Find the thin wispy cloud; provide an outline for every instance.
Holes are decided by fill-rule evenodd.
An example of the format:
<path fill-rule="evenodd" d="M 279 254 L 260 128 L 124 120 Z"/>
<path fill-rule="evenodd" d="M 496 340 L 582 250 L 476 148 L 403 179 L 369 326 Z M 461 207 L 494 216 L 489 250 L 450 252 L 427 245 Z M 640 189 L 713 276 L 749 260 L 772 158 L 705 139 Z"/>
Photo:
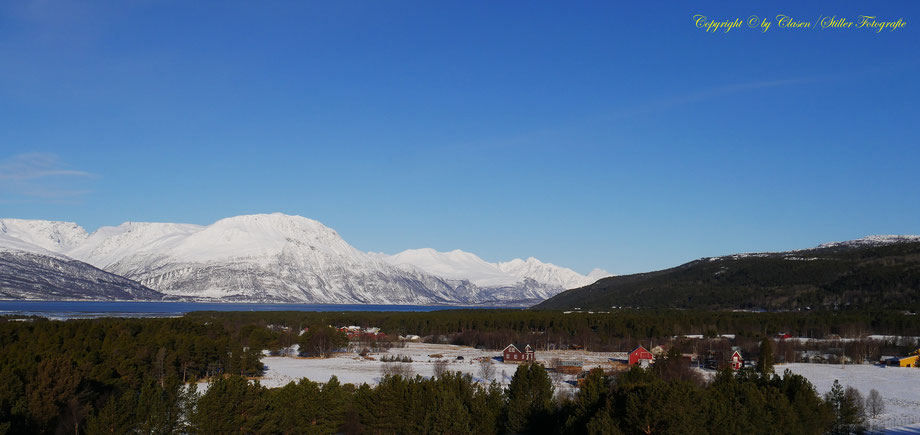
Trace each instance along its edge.
<path fill-rule="evenodd" d="M 72 168 L 57 155 L 52 153 L 28 153 L 10 156 L 0 161 L 0 202 L 56 202 L 69 203 L 78 202 L 87 194 L 91 192 L 87 185 L 97 176 L 89 172 Z"/>
<path fill-rule="evenodd" d="M 611 115 L 622 116 L 639 114 L 664 110 L 672 107 L 684 105 L 719 97 L 761 89 L 804 84 L 821 80 L 818 78 L 809 77 L 767 81 L 760 81 L 732 84 L 685 93 L 668 98 L 653 100 L 620 110 L 612 112 Z"/>
<path fill-rule="evenodd" d="M 431 148 L 443 152 L 467 152 L 477 149 L 493 149 L 523 147 L 529 147 L 537 140 L 558 136 L 560 132 L 573 129 L 587 130 L 597 125 L 635 116 L 647 115 L 720 97 L 768 88 L 776 88 L 832 80 L 835 76 L 816 76 L 746 82 L 688 91 L 684 93 L 658 98 L 649 98 L 631 105 L 595 113 L 563 123 L 552 125 L 539 129 L 508 136 L 441 146 Z"/>

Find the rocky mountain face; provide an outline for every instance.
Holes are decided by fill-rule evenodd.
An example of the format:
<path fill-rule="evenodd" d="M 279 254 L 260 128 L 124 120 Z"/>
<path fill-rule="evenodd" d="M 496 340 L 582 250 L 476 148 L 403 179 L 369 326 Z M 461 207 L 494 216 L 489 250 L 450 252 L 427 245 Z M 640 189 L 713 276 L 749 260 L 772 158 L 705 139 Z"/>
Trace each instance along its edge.
<path fill-rule="evenodd" d="M 136 282 L 99 269 L 83 262 L 77 261 L 0 233 L 0 299 L 37 300 L 162 300 L 164 295 Z"/>

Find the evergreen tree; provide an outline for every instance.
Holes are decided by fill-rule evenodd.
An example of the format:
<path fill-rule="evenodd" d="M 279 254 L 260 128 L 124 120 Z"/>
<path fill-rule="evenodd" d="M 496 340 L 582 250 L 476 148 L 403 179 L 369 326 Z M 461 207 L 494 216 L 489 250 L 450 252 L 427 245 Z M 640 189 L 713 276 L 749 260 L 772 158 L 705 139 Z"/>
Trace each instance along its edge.
<path fill-rule="evenodd" d="M 136 418 L 134 414 L 137 408 L 133 393 L 122 394 L 119 399 L 114 395 L 110 396 L 105 405 L 101 408 L 97 414 L 88 418 L 86 425 L 86 432 L 96 434 L 105 433 L 120 434 L 132 432 L 136 427 Z"/>
<path fill-rule="evenodd" d="M 622 425 L 626 433 L 662 433 L 685 434 L 705 433 L 705 422 L 700 404 L 702 397 L 696 386 L 688 381 L 673 381 L 667 382 L 656 376 L 647 376 L 645 381 L 635 379 L 617 385 L 615 392 L 616 400 L 623 404 Z"/>
<path fill-rule="evenodd" d="M 759 374 L 764 377 L 774 374 L 774 358 L 773 354 L 772 343 L 769 338 L 764 338 L 760 344 L 760 356 L 756 367 Z"/>
<path fill-rule="evenodd" d="M 585 432 L 592 435 L 617 435 L 622 433 L 617 420 L 613 418 L 614 410 L 612 403 L 608 401 L 603 409 L 594 415 L 586 425 Z"/>
<path fill-rule="evenodd" d="M 553 431 L 551 418 L 553 413 L 553 398 L 554 388 L 546 370 L 539 364 L 521 364 L 517 369 L 509 385 L 508 392 L 508 404 L 506 420 L 506 430 L 513 432 L 546 433 Z"/>
<path fill-rule="evenodd" d="M 796 423 L 802 433 L 823 433 L 832 424 L 834 417 L 831 407 L 819 397 L 813 386 L 804 376 L 793 373 L 787 369 L 782 377 L 774 377 L 770 384 L 785 396 L 796 416 Z"/>
<path fill-rule="evenodd" d="M 354 398 L 355 407 L 361 425 L 365 431 L 384 433 L 418 432 L 411 414 L 410 405 L 411 394 L 408 381 L 398 376 L 385 376 L 376 387 L 372 388 L 363 383 L 359 388 Z"/>
<path fill-rule="evenodd" d="M 48 357 L 39 362 L 33 378 L 29 381 L 29 387 L 26 391 L 29 412 L 32 417 L 33 428 L 37 431 L 59 428 L 63 423 L 64 412 L 72 400 L 77 396 L 82 377 L 73 360 L 65 355 Z"/>
<path fill-rule="evenodd" d="M 477 392 L 472 402 L 470 409 L 471 415 L 475 417 L 471 423 L 471 432 L 479 434 L 491 434 L 498 433 L 501 428 L 500 416 L 504 415 L 506 407 L 506 396 L 505 391 L 497 381 L 493 381 L 487 388 L 483 388 L 477 385 Z"/>
<path fill-rule="evenodd" d="M 338 432 L 339 428 L 344 422 L 344 417 L 351 403 L 353 387 L 349 385 L 351 391 L 343 386 L 334 375 L 322 387 L 319 398 L 319 408 L 316 419 L 315 426 L 319 432 L 324 433 Z"/>
<path fill-rule="evenodd" d="M 592 418 L 596 416 L 605 405 L 608 399 L 609 386 L 609 382 L 608 378 L 601 368 L 595 368 L 590 371 L 585 378 L 584 382 L 579 390 L 576 394 L 567 419 L 565 423 L 565 430 L 571 433 L 585 433 L 588 429 L 588 425 Z M 596 428 L 603 423 L 599 421 L 594 423 Z"/>
<path fill-rule="evenodd" d="M 763 431 L 762 425 L 771 421 L 772 417 L 767 410 L 767 400 L 761 389 L 766 385 L 759 382 L 760 377 L 747 369 L 736 372 L 728 367 L 718 373 L 712 383 L 707 389 L 706 396 L 703 405 L 709 427 L 717 427 L 721 433 L 755 433 Z"/>
<path fill-rule="evenodd" d="M 825 399 L 829 404 L 834 413 L 835 417 L 830 432 L 832 434 L 842 434 L 861 433 L 865 431 L 865 417 L 862 400 L 857 391 L 849 387 L 845 390 L 836 379 L 833 385 L 831 391 L 827 393 Z"/>
<path fill-rule="evenodd" d="M 303 432 L 317 432 L 312 430 L 317 418 L 319 407 L 321 403 L 319 399 L 320 391 L 318 384 L 307 379 L 301 379 L 298 383 L 291 382 L 280 388 L 267 390 L 267 399 L 271 408 L 270 425 L 273 429 L 286 434 L 291 434 Z"/>
<path fill-rule="evenodd" d="M 196 433 L 224 433 L 239 432 L 250 433 L 271 431 L 267 424 L 268 404 L 264 396 L 264 389 L 257 383 L 251 384 L 242 376 L 216 377 L 210 384 L 207 392 L 200 397 L 194 413 L 190 416 L 191 432 Z"/>

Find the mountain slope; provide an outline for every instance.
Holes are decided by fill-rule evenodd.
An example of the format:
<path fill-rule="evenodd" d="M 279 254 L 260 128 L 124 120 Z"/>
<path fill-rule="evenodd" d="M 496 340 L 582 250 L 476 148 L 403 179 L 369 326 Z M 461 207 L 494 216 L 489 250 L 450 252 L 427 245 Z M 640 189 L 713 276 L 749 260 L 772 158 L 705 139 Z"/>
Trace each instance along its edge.
<path fill-rule="evenodd" d="M 163 295 L 128 279 L 104 271 L 90 265 L 49 251 L 43 248 L 0 233 L 0 299 L 39 300 L 161 300 Z"/>
<path fill-rule="evenodd" d="M 74 222 L 66 222 L 19 219 L 0 219 L 0 235 L 6 235 L 12 238 L 43 248 L 48 251 L 59 252 L 76 246 L 84 241 L 88 236 L 87 232 Z"/>
<path fill-rule="evenodd" d="M 59 252 L 76 259 L 89 260 L 98 267 L 108 269 L 125 258 L 137 255 L 156 256 L 157 251 L 169 249 L 171 245 L 177 243 L 185 236 L 201 230 L 203 226 L 187 224 L 126 222 L 116 227 L 103 227 L 92 233 L 81 243 Z"/>
<path fill-rule="evenodd" d="M 654 272 L 605 278 L 591 285 L 567 291 L 537 305 L 534 309 L 608 309 L 613 306 L 713 309 L 798 309 L 828 307 L 878 307 L 903 309 L 920 305 L 920 238 L 913 236 L 884 237 L 875 236 L 853 241 L 827 244 L 811 249 L 776 253 L 743 254 L 701 259 L 669 269 Z"/>

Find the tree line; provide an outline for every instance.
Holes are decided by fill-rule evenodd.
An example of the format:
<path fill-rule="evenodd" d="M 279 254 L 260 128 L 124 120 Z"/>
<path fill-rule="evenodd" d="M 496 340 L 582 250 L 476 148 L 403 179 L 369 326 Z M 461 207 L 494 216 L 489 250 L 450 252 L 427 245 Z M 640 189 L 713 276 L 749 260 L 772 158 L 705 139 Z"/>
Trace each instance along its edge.
<path fill-rule="evenodd" d="M 737 400 L 747 400 L 745 407 L 769 413 L 782 393 L 796 411 L 801 397 L 787 391 L 805 391 L 805 381 L 788 374 L 782 377 L 721 375 L 709 386 L 661 361 L 652 372 L 602 378 L 605 392 L 595 391 L 589 413 L 555 397 L 552 385 L 524 389 L 527 393 L 515 393 L 519 380 L 506 389 L 479 385 L 459 375 L 446 375 L 433 380 L 395 376 L 375 387 L 340 385 L 334 380 L 321 385 L 307 381 L 271 391 L 244 381 L 262 375 L 261 350 L 278 350 L 300 342 L 304 351 L 320 355 L 342 345 L 343 336 L 325 325 L 381 326 L 388 334 L 453 334 L 453 340 L 477 340 L 492 334 L 502 339 L 519 336 L 561 338 L 564 344 L 584 334 L 601 343 L 613 336 L 628 336 L 670 316 L 669 324 L 716 325 L 718 329 L 748 326 L 752 335 L 791 323 L 806 327 L 828 324 L 834 319 L 873 328 L 873 315 L 807 315 L 789 314 L 710 313 L 711 319 L 694 312 L 628 312 L 606 315 L 566 315 L 561 313 L 506 310 L 454 310 L 429 313 L 194 313 L 176 319 L 107 319 L 52 321 L 39 318 L 22 319 L 0 318 L 0 429 L 0 433 L 95 433 L 114 428 L 135 427 L 144 432 L 193 431 L 222 420 L 210 414 L 236 409 L 254 432 L 271 432 L 301 418 L 289 409 L 283 413 L 278 404 L 298 403 L 308 408 L 318 396 L 325 403 L 342 403 L 329 417 L 310 417 L 310 425 L 352 432 L 387 432 L 389 420 L 440 431 L 441 424 L 456 424 L 468 431 L 502 432 L 549 427 L 559 431 L 587 431 L 589 423 L 603 427 L 612 424 L 624 432 L 635 433 L 635 419 L 624 415 L 651 415 L 642 421 L 658 421 L 659 407 L 647 408 L 626 402 L 633 387 L 653 398 L 674 396 L 689 403 L 712 400 L 710 411 L 688 421 L 718 422 L 716 409 L 738 410 Z M 213 383 L 201 396 L 186 386 L 204 377 Z M 525 374 L 542 384 L 546 372 L 529 368 Z M 824 400 L 812 401 L 807 401 L 820 415 Z M 806 427 L 815 428 L 822 419 L 809 417 Z M 245 405 L 234 409 L 225 399 Z M 454 416 L 444 420 L 440 408 Z M 672 332 L 664 322 L 659 331 Z M 413 403 L 402 403 L 400 397 L 413 399 Z M 346 426 L 354 420 L 363 426 Z M 302 325 L 312 325 L 304 335 Z"/>
<path fill-rule="evenodd" d="M 603 313 L 565 313 L 558 311 L 516 310 L 452 309 L 428 312 L 205 312 L 188 313 L 184 318 L 201 322 L 218 322 L 239 325 L 283 325 L 295 333 L 310 325 L 355 325 L 365 327 L 379 327 L 393 338 L 399 335 L 414 334 L 442 341 L 452 340 L 456 344 L 502 348 L 510 342 L 526 342 L 541 348 L 577 344 L 597 350 L 615 349 L 625 342 L 632 344 L 639 340 L 663 339 L 684 335 L 701 335 L 707 337 L 729 334 L 758 340 L 782 332 L 798 337 L 823 338 L 835 336 L 857 337 L 869 334 L 920 336 L 920 325 L 916 316 L 906 315 L 901 311 L 819 311 L 762 313 L 686 310 L 615 310 Z M 292 345 L 297 338 L 290 338 Z"/>
<path fill-rule="evenodd" d="M 127 433 L 139 428 L 144 432 L 235 433 L 471 433 L 480 434 L 501 433 L 626 434 L 783 433 L 797 434 L 846 433 L 863 427 L 846 406 L 844 395 L 823 400 L 805 378 L 787 372 L 781 376 L 759 374 L 752 370 L 720 372 L 710 384 L 666 375 L 666 370 L 636 368 L 613 377 L 598 369 L 589 373 L 575 396 L 558 395 L 544 368 L 536 364 L 519 365 L 508 387 L 478 384 L 468 375 L 446 372 L 435 378 L 387 376 L 376 386 L 342 384 L 334 377 L 324 384 L 304 380 L 271 390 L 237 375 L 215 378 L 203 394 L 185 393 L 171 385 L 159 389 L 160 394 L 136 393 L 125 405 L 112 401 L 88 419 L 87 427 L 90 432 Z"/>
<path fill-rule="evenodd" d="M 178 402 L 180 387 L 199 378 L 230 375 L 256 376 L 262 373 L 261 352 L 278 336 L 259 326 L 217 322 L 201 322 L 183 318 L 167 319 L 105 319 L 58 321 L 33 318 L 26 322 L 0 318 L 0 398 L 0 433 L 84 432 L 88 418 L 98 415 L 102 410 L 135 409 L 139 412 L 163 412 L 173 416 L 180 411 L 170 408 Z M 132 413 L 120 412 L 116 416 L 136 422 Z"/>

